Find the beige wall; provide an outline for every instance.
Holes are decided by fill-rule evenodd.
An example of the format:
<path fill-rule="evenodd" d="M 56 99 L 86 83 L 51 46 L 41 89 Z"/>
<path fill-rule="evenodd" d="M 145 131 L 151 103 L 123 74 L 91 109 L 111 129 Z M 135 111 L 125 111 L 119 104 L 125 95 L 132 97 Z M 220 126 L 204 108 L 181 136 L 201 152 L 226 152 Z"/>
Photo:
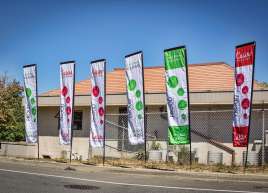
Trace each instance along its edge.
<path fill-rule="evenodd" d="M 58 118 L 56 118 L 57 113 L 58 115 L 59 108 L 57 107 L 40 107 L 38 112 L 39 114 L 39 125 L 40 131 L 39 135 L 42 136 L 58 136 Z M 83 115 L 82 130 L 74 130 L 74 137 L 84 137 L 89 136 L 90 120 L 90 107 L 75 107 L 75 111 L 82 111 Z M 107 107 L 107 113 L 118 113 L 118 107 Z"/>
<path fill-rule="evenodd" d="M 38 111 L 38 115 L 39 123 L 38 127 L 39 129 L 39 135 L 42 136 L 58 136 L 58 119 L 54 117 L 57 115 L 58 111 L 58 107 L 40 107 Z"/>
<path fill-rule="evenodd" d="M 58 137 L 46 136 L 40 136 L 40 157 L 49 156 L 53 159 L 58 158 L 64 158 L 69 159 L 70 147 L 69 145 L 60 145 Z M 2 144 L 0 151 L 0 156 L 8 156 L 28 158 L 37 158 L 37 145 L 15 145 L 11 143 L 9 144 Z M 204 142 L 200 142 L 198 143 L 192 143 L 192 151 L 196 151 L 196 155 L 199 164 L 207 164 L 208 151 L 217 152 L 223 152 L 223 164 L 227 165 L 231 165 L 232 156 L 224 151 L 216 147 Z M 75 157 L 85 160 L 89 159 L 94 156 L 102 156 L 102 148 L 95 148 L 93 149 L 89 148 L 89 142 L 87 137 L 75 137 L 73 140 L 73 154 L 75 154 Z M 134 158 L 136 153 L 130 153 L 122 152 L 110 147 L 117 147 L 117 141 L 111 140 L 106 142 L 107 146 L 106 149 L 106 157 L 111 158 L 122 158 L 120 157 L 129 158 Z M 235 164 L 242 165 L 242 157 L 243 151 L 246 151 L 246 148 L 233 148 L 231 143 L 225 143 L 223 144 L 235 150 Z M 165 160 L 165 155 L 167 147 L 167 143 L 159 140 L 163 153 L 163 160 Z M 147 146 L 148 152 L 152 142 L 148 142 Z M 254 145 L 250 144 L 248 149 L 251 151 L 253 146 Z"/>
<path fill-rule="evenodd" d="M 205 105 L 209 106 L 210 105 L 233 104 L 233 92 L 211 92 L 194 92 L 190 93 L 190 100 L 192 105 Z M 166 93 L 151 93 L 145 95 L 146 105 L 166 105 Z M 106 98 L 107 99 L 106 106 L 118 106 L 127 104 L 127 98 L 125 94 L 115 94 L 111 95 L 107 95 Z M 59 96 L 39 96 L 38 106 L 58 106 L 60 101 L 59 100 Z M 254 91 L 253 96 L 253 104 L 261 104 L 264 102 L 268 106 L 268 91 L 264 90 L 265 91 Z M 76 106 L 87 106 L 91 100 L 91 96 L 86 95 L 84 96 L 76 96 L 75 99 Z"/>

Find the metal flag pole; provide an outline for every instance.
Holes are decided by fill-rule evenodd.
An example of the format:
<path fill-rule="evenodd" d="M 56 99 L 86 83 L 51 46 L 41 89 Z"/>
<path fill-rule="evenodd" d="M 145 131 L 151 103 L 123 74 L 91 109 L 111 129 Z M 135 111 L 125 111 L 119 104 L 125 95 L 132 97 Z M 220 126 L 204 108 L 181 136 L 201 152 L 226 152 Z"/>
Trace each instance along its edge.
<path fill-rule="evenodd" d="M 265 162 L 265 115 L 264 106 L 264 102 L 263 100 L 262 109 L 262 164 L 264 170 Z"/>
<path fill-rule="evenodd" d="M 36 116 L 37 120 L 37 156 L 39 161 L 40 157 L 40 150 L 39 135 L 39 125 L 38 127 L 39 123 L 39 117 L 38 119 L 39 115 L 38 117 L 39 113 L 38 98 L 38 92 L 37 77 L 37 67 L 35 64 L 35 68 L 36 82 L 36 100 L 37 114 L 37 118 Z"/>
<path fill-rule="evenodd" d="M 147 161 L 146 155 L 147 151 L 147 124 L 145 124 L 145 120 L 147 119 L 145 104 L 145 94 L 144 79 L 144 70 L 143 57 L 143 53 L 141 52 L 140 51 L 141 55 L 142 68 L 142 72 L 143 88 L 143 101 L 144 107 L 143 109 L 144 113 L 143 111 L 144 115 L 143 114 L 144 120 L 143 119 L 144 128 L 144 152 L 145 150 L 144 159 L 145 164 Z"/>
<path fill-rule="evenodd" d="M 103 137 L 104 135 L 103 140 L 103 167 L 105 163 L 105 147 L 106 143 L 105 145 L 106 135 L 106 60 L 104 60 L 104 97 L 103 95 L 104 101 L 104 118 L 103 125 L 104 123 L 103 128 Z"/>
<path fill-rule="evenodd" d="M 192 149 L 191 140 L 192 142 L 191 137 L 191 121 L 190 116 L 191 118 L 190 113 L 190 98 L 189 94 L 190 96 L 189 85 L 188 70 L 188 66 L 187 53 L 186 46 L 183 46 L 185 50 L 185 65 L 186 71 L 187 87 L 187 95 L 188 105 L 187 103 L 188 107 L 188 116 L 189 132 L 188 136 L 189 135 L 190 151 L 190 169 L 191 171 L 192 163 Z"/>
<path fill-rule="evenodd" d="M 70 149 L 70 154 L 69 161 L 71 165 L 72 158 L 72 154 L 73 138 L 73 133 L 74 117 L 74 108 L 75 104 L 74 106 L 75 100 L 75 63 L 73 60 L 74 65 L 73 74 L 73 94 L 72 92 L 73 96 L 72 111 L 72 115 L 71 130 L 71 134 Z"/>

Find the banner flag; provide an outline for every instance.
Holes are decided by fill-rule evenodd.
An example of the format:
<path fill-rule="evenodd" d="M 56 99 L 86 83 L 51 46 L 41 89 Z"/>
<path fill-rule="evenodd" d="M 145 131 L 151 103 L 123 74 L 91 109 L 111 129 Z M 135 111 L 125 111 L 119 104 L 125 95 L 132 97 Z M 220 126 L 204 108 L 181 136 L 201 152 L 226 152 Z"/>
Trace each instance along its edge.
<path fill-rule="evenodd" d="M 60 97 L 60 129 L 59 133 L 60 143 L 61 144 L 67 145 L 71 143 L 72 131 L 73 116 L 74 96 L 74 90 L 75 70 L 75 62 L 73 61 L 69 61 L 67 62 L 61 63 L 60 68 L 60 86 L 61 90 Z"/>
<path fill-rule="evenodd" d="M 126 70 L 127 92 L 128 106 L 128 136 L 129 140 L 132 145 L 140 144 L 144 143 L 144 103 L 143 70 L 143 56 L 142 52 L 138 52 L 126 56 L 125 58 Z"/>
<path fill-rule="evenodd" d="M 165 50 L 164 51 L 165 71 L 166 81 L 166 85 L 167 93 L 166 91 L 167 101 L 168 123 L 169 123 L 168 132 L 169 144 L 175 145 L 180 144 L 190 144 L 190 133 L 189 118 L 189 114 L 188 81 L 186 50 L 185 46 L 181 46 L 183 47 L 178 47 Z"/>
<path fill-rule="evenodd" d="M 24 107 L 25 113 L 25 122 L 26 138 L 26 142 L 29 143 L 36 143 L 38 142 L 37 121 L 38 106 L 37 101 L 37 68 L 35 64 L 31 65 L 27 65 L 23 67 L 24 79 L 24 99 L 25 103 Z"/>
<path fill-rule="evenodd" d="M 91 123 L 90 138 L 90 142 L 92 147 L 103 147 L 104 136 L 105 114 L 105 94 L 106 96 L 105 89 L 105 69 L 106 61 L 104 60 L 99 60 L 91 62 L 91 88 L 92 86 L 91 95 Z"/>
<path fill-rule="evenodd" d="M 249 43 L 237 46 L 235 52 L 235 85 L 234 96 L 233 119 L 233 147 L 247 147 L 248 143 L 250 123 L 251 111 L 252 98 L 253 90 L 254 70 L 255 60 L 255 42 Z"/>

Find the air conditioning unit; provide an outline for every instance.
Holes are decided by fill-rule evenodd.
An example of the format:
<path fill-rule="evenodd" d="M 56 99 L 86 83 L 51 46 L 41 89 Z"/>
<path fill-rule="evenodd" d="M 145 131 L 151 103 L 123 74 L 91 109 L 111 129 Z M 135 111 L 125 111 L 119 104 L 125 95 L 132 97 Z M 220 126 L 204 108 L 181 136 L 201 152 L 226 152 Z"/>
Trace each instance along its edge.
<path fill-rule="evenodd" d="M 263 141 L 261 140 L 254 140 L 253 145 L 253 146 L 252 150 L 255 151 L 259 152 L 260 151 L 263 144 Z"/>
<path fill-rule="evenodd" d="M 268 130 L 265 130 L 265 137 L 264 135 L 265 142 L 265 146 L 268 147 Z"/>

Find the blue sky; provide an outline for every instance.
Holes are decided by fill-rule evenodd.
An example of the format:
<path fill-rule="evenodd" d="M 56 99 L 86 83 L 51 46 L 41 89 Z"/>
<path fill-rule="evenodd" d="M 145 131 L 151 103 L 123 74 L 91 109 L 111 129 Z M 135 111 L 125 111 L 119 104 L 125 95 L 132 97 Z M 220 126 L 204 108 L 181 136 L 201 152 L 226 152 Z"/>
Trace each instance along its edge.
<path fill-rule="evenodd" d="M 268 1 L 264 0 L 249 1 L 245 0 L 225 0 L 165 1 L 132 1 L 126 0 L 108 1 L 92 1 L 88 0 L 80 1 L 41 0 L 29 1 L 0 0 L 0 73 L 6 72 L 13 78 L 22 81 L 22 65 L 34 63 L 38 64 L 38 70 L 39 92 L 59 87 L 59 63 L 68 60 L 75 60 L 77 64 L 76 77 L 77 81 L 89 78 L 89 62 L 95 59 L 106 58 L 108 63 L 108 70 L 124 66 L 124 56 L 132 52 L 140 50 L 144 51 L 144 66 L 158 66 L 163 64 L 163 50 L 174 46 L 187 45 L 188 63 L 201 63 L 223 61 L 234 66 L 234 47 L 238 44 L 256 40 L 257 46 L 255 79 L 268 82 L 268 61 Z"/>

